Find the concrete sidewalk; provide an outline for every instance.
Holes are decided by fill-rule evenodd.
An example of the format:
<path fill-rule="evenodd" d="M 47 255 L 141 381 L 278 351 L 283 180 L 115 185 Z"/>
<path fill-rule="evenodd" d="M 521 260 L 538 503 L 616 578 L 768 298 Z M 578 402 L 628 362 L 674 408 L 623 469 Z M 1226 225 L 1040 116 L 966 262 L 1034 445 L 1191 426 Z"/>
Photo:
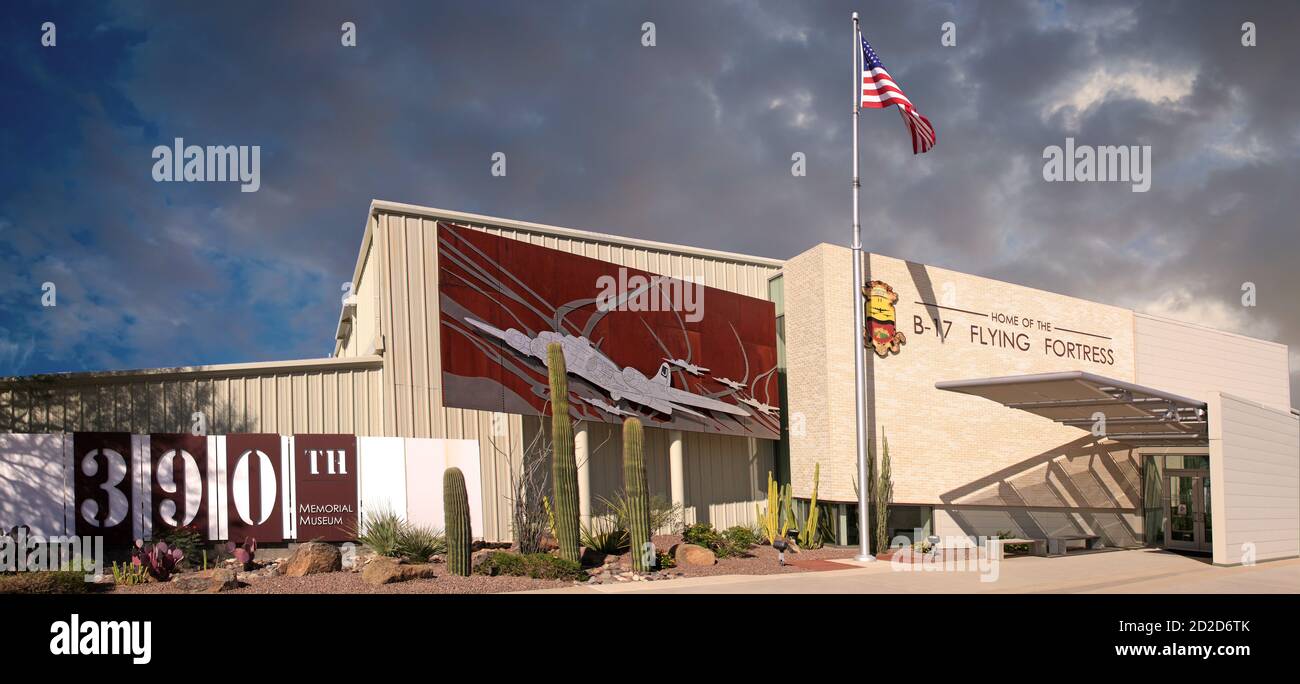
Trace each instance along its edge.
<path fill-rule="evenodd" d="M 574 587 L 533 593 L 767 594 L 787 593 L 900 594 L 946 593 L 1300 593 L 1300 559 L 1267 562 L 1251 567 L 1217 567 L 1210 565 L 1207 558 L 1146 549 L 1087 553 L 1054 558 L 1032 557 L 1009 558 L 997 565 L 996 572 L 920 570 L 900 571 L 886 560 L 844 570 L 775 575 L 741 575 L 689 578 L 658 582 Z"/>

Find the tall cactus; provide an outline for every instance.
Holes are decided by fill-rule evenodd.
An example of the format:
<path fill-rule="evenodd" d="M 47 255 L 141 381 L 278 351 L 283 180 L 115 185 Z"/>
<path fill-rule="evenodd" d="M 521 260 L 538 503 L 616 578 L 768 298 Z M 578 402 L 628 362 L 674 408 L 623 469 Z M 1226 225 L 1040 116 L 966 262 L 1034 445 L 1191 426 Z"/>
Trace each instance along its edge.
<path fill-rule="evenodd" d="M 808 514 L 805 523 L 799 533 L 798 540 L 799 548 L 810 549 L 820 546 L 819 532 L 818 527 L 819 523 L 818 492 L 820 463 L 815 461 L 814 469 L 813 484 Z"/>
<path fill-rule="evenodd" d="M 651 540 L 650 511 L 646 469 L 643 452 L 643 430 L 641 422 L 636 418 L 628 418 L 623 425 L 624 486 L 627 500 L 629 533 L 631 538 L 632 569 L 639 572 L 647 572 L 653 569 L 655 562 L 654 548 Z"/>
<path fill-rule="evenodd" d="M 452 467 L 445 470 L 443 484 L 445 533 L 447 548 L 447 564 L 449 572 L 454 575 L 467 576 L 471 573 L 471 529 L 469 505 L 465 480 L 460 468 Z"/>
<path fill-rule="evenodd" d="M 777 540 L 785 538 L 790 528 L 794 523 L 791 489 L 789 483 L 782 487 L 778 484 L 769 470 L 767 505 L 765 509 L 755 503 L 756 515 L 764 537 L 770 544 L 774 544 Z"/>
<path fill-rule="evenodd" d="M 888 441 L 882 430 L 882 438 L 883 454 L 879 469 L 879 474 L 876 480 L 876 487 L 871 500 L 875 509 L 875 536 L 877 553 L 882 553 L 889 548 L 890 540 L 888 534 L 888 517 L 889 507 L 892 502 L 893 488 L 889 447 Z"/>
<path fill-rule="evenodd" d="M 552 417 L 552 474 L 554 497 L 555 532 L 561 557 L 574 562 L 579 562 L 579 512 L 576 463 L 568 397 L 567 372 L 562 346 L 558 343 L 552 343 L 547 346 L 547 363 L 549 379 Z"/>

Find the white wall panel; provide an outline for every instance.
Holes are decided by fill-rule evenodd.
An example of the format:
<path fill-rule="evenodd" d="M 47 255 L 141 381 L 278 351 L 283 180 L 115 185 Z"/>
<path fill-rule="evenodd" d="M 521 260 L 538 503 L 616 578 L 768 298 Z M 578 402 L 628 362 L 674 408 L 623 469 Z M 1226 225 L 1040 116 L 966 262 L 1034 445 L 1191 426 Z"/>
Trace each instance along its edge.
<path fill-rule="evenodd" d="M 1291 408 L 1288 349 L 1285 345 L 1211 329 L 1203 326 L 1137 313 L 1135 317 L 1136 383 L 1203 400 L 1213 391 L 1223 392 L 1279 409 Z"/>
<path fill-rule="evenodd" d="M 71 491 L 67 477 L 64 453 L 64 436 L 60 434 L 0 434 L 0 534 L 22 524 L 31 527 L 31 534 L 49 537 L 65 534 L 65 511 Z"/>
<path fill-rule="evenodd" d="M 151 437 L 147 435 L 131 435 L 131 455 L 133 475 L 132 480 L 132 531 L 134 539 L 152 539 L 152 493 L 151 480 L 152 476 L 151 461 Z"/>
<path fill-rule="evenodd" d="M 295 450 L 294 437 L 290 435 L 281 435 L 281 470 L 283 481 L 278 484 L 284 496 L 283 509 L 283 530 L 286 539 L 297 539 L 296 511 L 297 501 L 295 460 L 294 456 Z"/>
<path fill-rule="evenodd" d="M 1248 561 L 1295 557 L 1300 555 L 1300 421 L 1295 414 L 1243 398 L 1212 391 L 1207 399 L 1209 422 L 1211 485 L 1212 540 L 1214 563 L 1235 564 Z"/>
<path fill-rule="evenodd" d="M 229 529 L 228 520 L 229 510 L 227 476 L 227 454 L 226 435 L 209 437 L 209 459 L 211 464 L 210 468 L 215 479 L 212 483 L 214 487 L 213 510 L 216 518 L 214 539 L 224 540 L 229 538 Z"/>
<path fill-rule="evenodd" d="M 407 519 L 412 523 L 446 529 L 443 502 L 443 472 L 450 467 L 458 467 L 464 475 L 470 509 L 471 527 L 474 538 L 484 538 L 482 485 L 480 472 L 481 466 L 478 441 L 473 440 L 450 440 L 411 438 L 404 440 L 406 444 Z"/>
<path fill-rule="evenodd" d="M 406 460 L 404 439 L 395 437 L 358 437 L 357 442 L 359 465 L 359 498 L 362 529 L 370 516 L 386 511 L 405 517 L 407 510 Z"/>

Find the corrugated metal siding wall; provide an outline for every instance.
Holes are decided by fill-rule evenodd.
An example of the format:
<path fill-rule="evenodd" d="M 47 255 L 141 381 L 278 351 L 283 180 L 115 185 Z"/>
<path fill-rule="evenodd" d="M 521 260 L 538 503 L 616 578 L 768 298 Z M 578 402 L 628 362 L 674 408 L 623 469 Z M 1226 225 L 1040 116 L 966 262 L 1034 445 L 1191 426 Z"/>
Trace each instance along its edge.
<path fill-rule="evenodd" d="M 379 272 L 385 286 L 379 288 L 383 334 L 389 338 L 383 364 L 389 380 L 384 390 L 391 409 L 385 416 L 385 431 L 394 436 L 476 439 L 480 441 L 486 533 L 490 540 L 509 539 L 509 465 L 520 461 L 525 442 L 537 433 L 538 418 L 490 413 L 444 407 L 439 391 L 440 371 L 435 218 L 380 211 L 374 239 L 379 248 Z M 750 522 L 754 517 L 754 502 L 764 498 L 767 472 L 773 468 L 773 441 L 688 433 L 684 437 L 687 521 L 709 521 L 721 527 Z M 476 224 L 478 230 L 673 277 L 701 277 L 705 285 L 767 300 L 768 279 L 779 272 L 779 268 L 620 244 Z M 607 496 L 621 488 L 621 440 L 617 426 L 593 425 L 590 440 L 593 451 L 604 442 L 592 465 L 592 487 L 594 496 Z M 646 448 L 651 490 L 668 496 L 668 448 L 666 431 L 649 429 Z"/>
<path fill-rule="evenodd" d="M 179 372 L 174 374 L 146 373 L 108 377 L 94 375 L 24 379 L 0 384 L 0 432 L 33 433 L 87 431 L 190 432 L 193 412 L 204 411 L 209 435 L 238 432 L 382 434 L 382 369 L 377 360 L 369 364 L 350 364 L 342 368 L 318 367 L 295 370 L 283 369 Z"/>
<path fill-rule="evenodd" d="M 719 529 L 755 521 L 754 504 L 764 498 L 768 471 L 773 468 L 773 442 L 763 440 L 689 432 L 684 432 L 683 459 L 685 482 L 685 498 L 683 516 L 686 523 L 709 522 Z M 611 499 L 623 488 L 622 434 L 620 425 L 588 422 L 591 465 L 592 509 L 596 515 L 606 512 L 600 498 Z M 644 451 L 650 493 L 670 500 L 669 432 L 665 430 L 646 429 Z M 549 423 L 534 417 L 523 418 L 523 443 L 531 444 L 540 425 L 549 436 Z"/>

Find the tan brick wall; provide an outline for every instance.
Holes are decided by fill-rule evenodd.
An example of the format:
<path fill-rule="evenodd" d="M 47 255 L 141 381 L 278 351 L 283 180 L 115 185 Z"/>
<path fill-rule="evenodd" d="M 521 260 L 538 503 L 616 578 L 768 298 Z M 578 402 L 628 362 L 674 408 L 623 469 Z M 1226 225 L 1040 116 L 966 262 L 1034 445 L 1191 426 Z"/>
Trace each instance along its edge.
<path fill-rule="evenodd" d="M 1116 540 L 1132 532 L 1141 489 L 1136 452 L 1113 445 L 1096 445 L 1086 432 L 975 397 L 937 390 L 935 382 L 1077 369 L 1132 382 L 1134 378 L 1133 315 L 1131 311 L 943 269 L 870 254 L 867 277 L 887 281 L 898 294 L 898 328 L 908 338 L 900 353 L 883 359 L 867 352 L 869 425 L 878 446 L 882 432 L 889 438 L 896 503 L 929 504 L 940 507 L 988 506 L 1061 513 L 1085 527 L 1117 527 Z M 785 271 L 790 416 L 805 415 L 806 435 L 791 437 L 791 467 L 795 496 L 807 496 L 813 463 L 822 463 L 821 496 L 828 500 L 853 500 L 854 454 L 851 269 L 849 249 L 821 244 L 788 262 Z M 1075 344 L 1075 359 L 1048 352 L 1048 339 Z M 994 532 L 986 529 L 957 530 L 951 522 L 940 534 Z M 917 333 L 913 317 L 919 315 L 927 329 Z M 1103 363 L 1094 360 L 1094 347 L 1105 349 Z M 1020 317 L 1015 321 L 994 321 L 995 314 Z M 990 521 L 998 516 L 957 516 Z M 938 528 L 953 516 L 937 516 Z M 915 302 L 939 304 L 950 308 L 928 307 Z M 1077 345 L 1089 347 L 1086 360 Z"/>
<path fill-rule="evenodd" d="M 819 496 L 826 500 L 850 501 L 854 499 L 852 482 L 857 467 L 854 459 L 853 328 L 851 261 L 848 249 L 822 244 L 786 262 L 784 269 L 785 321 L 792 486 L 795 497 L 810 496 L 814 464 L 821 463 Z"/>

